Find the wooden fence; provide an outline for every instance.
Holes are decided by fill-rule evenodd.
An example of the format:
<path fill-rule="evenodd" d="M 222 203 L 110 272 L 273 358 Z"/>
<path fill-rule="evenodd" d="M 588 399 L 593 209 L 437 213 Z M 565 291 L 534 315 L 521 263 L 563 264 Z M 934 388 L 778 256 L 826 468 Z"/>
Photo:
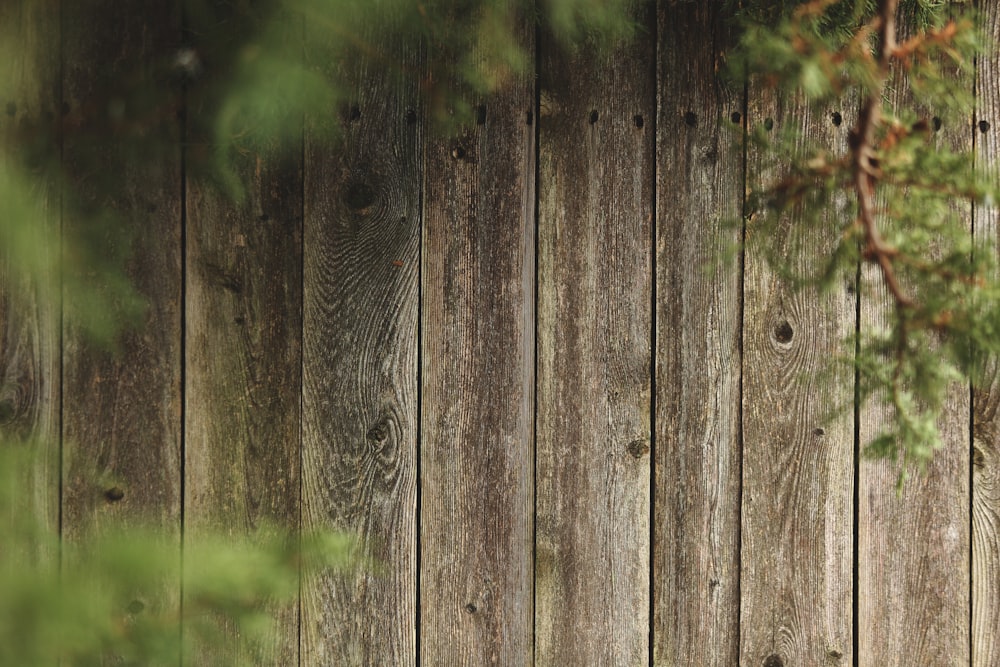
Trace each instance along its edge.
<path fill-rule="evenodd" d="M 450 139 L 429 131 L 415 82 L 398 87 L 359 62 L 355 102 L 336 148 L 304 127 L 301 156 L 240 163 L 249 197 L 236 205 L 186 175 L 183 143 L 154 161 L 126 158 L 107 145 L 101 161 L 120 181 L 107 204 L 140 228 L 129 272 L 151 307 L 112 354 L 61 323 L 59 304 L 0 299 L 0 421 L 4 431 L 54 443 L 40 469 L 39 512 L 68 540 L 88 521 L 110 526 L 129 516 L 153 516 L 176 541 L 209 527 L 239 534 L 264 521 L 355 530 L 380 568 L 306 578 L 298 607 L 281 613 L 265 665 L 505 665 L 990 666 L 1000 664 L 1000 463 L 997 383 L 951 395 L 942 425 L 945 444 L 928 471 L 895 493 L 896 465 L 859 459 L 858 449 L 890 416 L 872 405 L 828 419 L 831 406 L 853 403 L 852 372 L 827 374 L 846 334 L 880 324 L 882 309 L 851 277 L 826 296 L 791 289 L 753 253 L 717 262 L 737 241 L 745 187 L 778 167 L 734 140 L 745 126 L 798 124 L 815 137 L 843 149 L 856 109 L 819 109 L 754 87 L 725 86 L 716 77 L 729 42 L 720 2 L 662 1 L 635 10 L 647 29 L 631 44 L 605 56 L 558 51 L 525 20 L 520 35 L 536 63 L 479 104 L 476 125 Z M 178 1 L 52 0 L 0 4 L 0 22 L 17 22 L 26 44 L 48 43 L 49 60 L 4 63 L 26 81 L 46 81 L 32 96 L 6 101 L 0 125 L 84 105 L 102 68 L 161 57 L 184 42 Z M 1000 161 L 994 128 L 1000 127 L 1000 62 L 993 56 L 978 63 L 976 120 L 944 118 L 941 131 L 955 142 L 974 142 L 979 165 Z M 1000 37 L 1000 10 L 992 0 L 981 3 L 986 31 Z M 60 150 L 67 165 L 96 149 L 67 137 Z M 0 293 L 32 295 L 37 286 L 0 276 Z M 975 210 L 975 234 L 994 234 L 996 212 Z M 115 486 L 94 489 L 79 461 L 86 461 Z M 47 205 L 51 225 L 74 225 L 54 200 Z"/>

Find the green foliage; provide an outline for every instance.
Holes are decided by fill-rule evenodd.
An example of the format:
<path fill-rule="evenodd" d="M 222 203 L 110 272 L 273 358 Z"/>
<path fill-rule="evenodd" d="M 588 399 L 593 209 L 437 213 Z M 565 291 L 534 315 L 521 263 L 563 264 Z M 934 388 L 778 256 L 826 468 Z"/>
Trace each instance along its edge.
<path fill-rule="evenodd" d="M 129 665 L 177 665 L 180 657 L 214 665 L 225 665 L 226 630 L 238 636 L 251 653 L 263 651 L 273 620 L 263 605 L 296 605 L 300 572 L 342 567 L 357 562 L 356 547 L 349 536 L 332 533 L 319 533 L 301 538 L 275 527 L 265 527 L 238 539 L 217 534 L 185 535 L 183 545 L 153 527 L 140 525 L 95 531 L 60 542 L 52 529 L 41 525 L 38 511 L 23 499 L 36 498 L 41 489 L 33 488 L 29 480 L 39 463 L 37 447 L 0 442 L 0 609 L 0 665 L 102 665 L 111 660 Z"/>
<path fill-rule="evenodd" d="M 922 468 L 942 442 L 936 424 L 950 387 L 978 378 L 981 359 L 1000 353 L 1000 292 L 993 246 L 975 247 L 969 223 L 972 206 L 991 207 L 998 198 L 997 186 L 983 170 L 976 170 L 970 146 L 955 146 L 940 128 L 969 125 L 974 58 L 983 51 L 971 12 L 959 3 L 926 2 L 902 4 L 899 20 L 910 36 L 879 34 L 885 22 L 873 13 L 872 2 L 802 2 L 775 27 L 758 25 L 745 30 L 738 66 L 752 76 L 755 84 L 806 96 L 816 108 L 860 108 L 859 120 L 846 146 L 811 145 L 799 127 L 771 133 L 759 128 L 750 135 L 755 146 L 788 167 L 772 182 L 751 184 L 746 236 L 781 274 L 799 284 L 831 289 L 862 265 L 862 300 L 882 307 L 883 330 L 863 330 L 852 346 L 859 380 L 859 400 L 889 405 L 894 419 L 864 448 L 867 455 L 890 458 Z M 785 253 L 819 237 L 831 242 L 824 267 L 808 275 L 794 269 Z"/>

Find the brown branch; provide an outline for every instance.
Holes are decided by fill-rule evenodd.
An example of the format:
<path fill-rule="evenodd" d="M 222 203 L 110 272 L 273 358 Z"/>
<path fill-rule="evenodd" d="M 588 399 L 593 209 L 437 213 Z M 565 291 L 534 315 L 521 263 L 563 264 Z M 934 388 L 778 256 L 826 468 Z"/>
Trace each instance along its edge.
<path fill-rule="evenodd" d="M 874 200 L 875 183 L 880 173 L 875 155 L 876 133 L 881 121 L 881 105 L 893 55 L 896 49 L 895 32 L 895 17 L 898 0 L 880 0 L 876 24 L 878 31 L 879 48 L 877 64 L 876 85 L 868 93 L 859 115 L 858 124 L 852 135 L 851 145 L 854 174 L 854 185 L 859 205 L 859 221 L 864 231 L 866 246 L 863 255 L 879 266 L 883 279 L 899 309 L 911 307 L 915 304 L 899 283 L 891 261 L 897 250 L 885 242 L 876 224 Z"/>

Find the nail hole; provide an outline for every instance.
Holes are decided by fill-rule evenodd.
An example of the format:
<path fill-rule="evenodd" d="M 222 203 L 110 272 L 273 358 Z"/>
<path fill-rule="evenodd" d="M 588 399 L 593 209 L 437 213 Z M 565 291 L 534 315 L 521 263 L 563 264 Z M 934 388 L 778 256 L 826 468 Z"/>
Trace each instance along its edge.
<path fill-rule="evenodd" d="M 834 126 L 839 127 L 842 123 L 843 119 L 841 114 L 835 111 L 831 115 L 831 121 Z"/>
<path fill-rule="evenodd" d="M 687 125 L 693 127 L 697 125 L 697 116 L 693 112 L 689 111 L 684 114 L 684 120 Z"/>
<path fill-rule="evenodd" d="M 638 114 L 634 116 L 634 123 L 637 128 L 643 128 L 644 124 L 644 120 L 642 114 Z"/>
<path fill-rule="evenodd" d="M 942 121 L 939 117 L 935 116 L 932 119 L 932 126 L 934 131 L 939 131 L 942 126 Z"/>
<path fill-rule="evenodd" d="M 589 120 L 590 124 L 594 124 L 598 121 L 599 115 L 597 110 L 592 110 L 589 115 Z"/>
<path fill-rule="evenodd" d="M 740 113 L 738 112 L 733 112 L 730 117 L 731 122 L 735 124 L 736 124 L 740 123 L 741 119 L 742 118 Z"/>
<path fill-rule="evenodd" d="M 782 659 L 778 654 L 773 654 L 764 659 L 763 667 L 785 667 Z"/>
<path fill-rule="evenodd" d="M 990 128 L 990 124 L 985 120 L 980 120 L 978 125 L 980 132 L 985 134 Z"/>
<path fill-rule="evenodd" d="M 774 335 L 776 340 L 781 343 L 789 343 L 793 337 L 793 329 L 788 321 L 783 321 L 775 328 Z"/>
<path fill-rule="evenodd" d="M 411 108 L 406 110 L 405 119 L 407 124 L 411 125 L 415 124 L 417 119 L 417 115 L 415 110 Z"/>
<path fill-rule="evenodd" d="M 529 110 L 529 111 L 526 112 L 526 125 L 531 126 L 533 123 L 533 112 Z"/>
<path fill-rule="evenodd" d="M 116 502 L 121 500 L 124 496 L 124 492 L 120 487 L 115 486 L 108 489 L 103 494 L 106 500 L 110 502 Z"/>
<path fill-rule="evenodd" d="M 764 126 L 766 131 L 770 131 L 773 129 L 774 123 L 773 119 L 769 117 L 767 118 L 766 118 L 764 122 Z"/>
<path fill-rule="evenodd" d="M 477 125 L 485 125 L 486 121 L 487 114 L 485 105 L 479 105 L 477 108 Z"/>

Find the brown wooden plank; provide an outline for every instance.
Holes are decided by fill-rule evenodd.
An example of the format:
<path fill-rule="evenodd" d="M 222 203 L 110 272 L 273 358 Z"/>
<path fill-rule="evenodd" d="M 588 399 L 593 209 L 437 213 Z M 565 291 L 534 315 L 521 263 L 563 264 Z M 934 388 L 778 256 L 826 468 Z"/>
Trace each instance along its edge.
<path fill-rule="evenodd" d="M 540 664 L 638 664 L 647 661 L 649 648 L 650 472 L 652 229 L 655 123 L 653 39 L 650 31 L 603 55 L 586 46 L 570 54 L 550 38 L 541 42 L 541 98 L 539 136 L 537 474 L 536 507 L 536 661 Z M 635 18 L 645 26 L 652 22 L 651 4 L 634 7 Z"/>
<path fill-rule="evenodd" d="M 858 537 L 858 665 L 970 665 L 969 569 L 970 563 L 970 399 L 968 387 L 955 385 L 949 390 L 938 425 L 943 444 L 923 474 L 913 474 L 899 493 L 896 488 L 900 464 L 889 461 L 862 461 L 859 474 Z M 866 266 L 862 273 L 861 332 L 887 329 L 892 306 L 877 269 Z M 957 147 L 971 148 L 971 114 L 950 114 L 942 110 L 926 110 L 928 115 L 940 115 L 941 127 L 934 140 Z M 889 408 L 874 401 L 862 407 L 859 414 L 860 445 L 870 442 L 892 418 Z M 889 87 L 889 102 L 897 106 L 912 103 L 906 83 L 897 72 Z M 902 13 L 898 19 L 904 36 L 909 22 Z M 969 226 L 968 211 L 961 214 Z"/>
<path fill-rule="evenodd" d="M 21 0 L 0 5 L 0 40 L 4 41 L 6 61 L 4 74 L 0 76 L 0 169 L 25 173 L 29 168 L 33 218 L 9 218 L 1 222 L 9 232 L 18 229 L 25 245 L 6 243 L 0 255 L 0 446 L 32 442 L 34 456 L 30 476 L 14 496 L 19 499 L 18 517 L 29 517 L 51 538 L 59 533 L 60 379 L 60 295 L 58 258 L 60 250 L 59 209 L 57 174 L 59 150 L 51 131 L 58 108 L 59 64 L 59 1 Z"/>
<path fill-rule="evenodd" d="M 271 137 L 264 143 L 254 141 L 242 152 L 234 152 L 232 168 L 245 188 L 239 203 L 212 186 L 207 174 L 187 176 L 186 199 L 185 492 L 185 540 L 222 533 L 239 542 L 261 529 L 297 530 L 299 521 L 302 272 L 301 267 L 301 212 L 302 202 L 301 145 L 282 145 Z M 267 608 L 273 625 L 263 642 L 250 644 L 231 628 L 210 664 L 231 660 L 233 664 L 290 665 L 298 664 L 299 640 L 298 601 Z M 211 154 L 215 137 L 213 97 L 225 89 L 218 81 L 228 75 L 226 71 L 206 71 L 189 97 L 187 116 L 188 165 Z M 215 16 L 204 15 L 192 31 L 198 38 L 197 51 L 207 63 L 220 62 L 249 31 L 278 30 L 275 24 L 260 26 L 246 16 L 221 7 Z"/>
<path fill-rule="evenodd" d="M 420 71 L 418 52 L 394 53 L 395 45 L 384 35 L 369 35 L 372 56 L 355 62 L 347 74 L 354 100 L 344 118 L 307 118 L 305 157 L 303 368 L 303 523 L 306 528 L 327 527 L 357 532 L 364 555 L 373 560 L 348 572 L 315 574 L 303 580 L 301 660 L 304 665 L 415 664 L 416 636 L 416 564 L 417 364 L 420 221 L 421 145 L 416 80 L 393 83 L 384 62 L 398 62 L 405 70 Z M 307 59 L 336 81 L 342 73 L 325 57 L 324 40 L 332 34 L 323 23 L 310 20 Z M 341 142 L 331 145 L 326 130 L 330 123 L 343 123 Z"/>
<path fill-rule="evenodd" d="M 654 598 L 653 664 L 730 666 L 739 663 L 740 407 L 740 322 L 742 288 L 739 258 L 720 262 L 739 240 L 739 221 L 744 167 L 739 140 L 744 101 L 742 91 L 722 84 L 715 70 L 727 43 L 727 19 L 720 2 L 689 3 L 671 0 L 660 3 L 658 15 L 657 220 L 656 415 L 654 543 L 653 556 Z"/>
<path fill-rule="evenodd" d="M 166 549 L 175 548 L 180 559 L 181 463 L 181 165 L 177 114 L 179 89 L 171 88 L 163 69 L 180 40 L 180 2 L 139 4 L 125 0 L 89 0 L 63 4 L 63 86 L 65 121 L 64 164 L 70 179 L 64 205 L 64 226 L 67 246 L 76 238 L 90 238 L 88 263 L 118 254 L 129 258 L 125 267 L 106 259 L 103 265 L 73 266 L 65 277 L 67 299 L 79 296 L 78 284 L 85 283 L 114 307 L 108 269 L 125 270 L 125 277 L 148 304 L 135 322 L 127 323 L 116 309 L 106 313 L 107 324 L 116 330 L 114 347 L 101 346 L 81 331 L 69 302 L 64 330 L 64 461 L 63 534 L 76 541 L 91 528 L 101 531 L 142 519 L 161 531 Z M 152 613 L 176 613 L 179 598 L 179 582 L 169 581 L 156 590 L 140 591 L 138 600 Z"/>
<path fill-rule="evenodd" d="M 989 667 L 1000 663 L 1000 414 L 1000 366 L 995 358 L 985 365 L 986 374 L 973 392 L 973 458 L 971 547 L 972 551 L 972 636 L 971 657 L 974 667 Z M 983 170 L 995 180 L 1000 174 L 1000 147 L 995 136 L 1000 128 L 1000 69 L 993 52 L 992 57 L 981 58 L 977 70 L 977 130 L 974 135 L 977 169 Z M 1000 220 L 995 206 L 976 206 L 974 213 L 974 230 L 977 240 L 996 251 L 1000 250 Z M 984 3 L 981 10 L 981 29 L 989 44 L 1000 45 L 1000 6 L 996 3 Z"/>
<path fill-rule="evenodd" d="M 428 140 L 425 157 L 422 316 L 421 528 L 420 624 L 421 662 L 428 665 L 532 664 L 532 596 L 534 327 L 535 151 L 534 83 L 530 64 L 524 73 L 515 74 L 498 92 L 480 101 L 476 124 L 453 138 L 438 136 Z M 516 29 L 516 37 L 529 54 L 534 50 L 531 20 L 523 19 Z"/>
<path fill-rule="evenodd" d="M 842 276 L 842 285 L 823 295 L 812 289 L 797 289 L 765 263 L 752 221 L 748 223 L 744 281 L 743 460 L 741 566 L 741 663 L 751 665 L 849 665 L 852 661 L 852 572 L 854 439 L 853 374 L 848 365 L 836 366 L 832 360 L 849 352 L 843 342 L 856 330 L 855 272 Z M 752 83 L 749 89 L 747 120 L 750 126 L 771 125 L 774 133 L 793 123 L 808 137 L 836 154 L 847 151 L 848 131 L 855 121 L 853 109 L 817 109 L 798 96 L 780 97 Z M 852 214 L 847 206 L 831 213 L 831 227 L 826 230 L 790 215 L 783 220 L 783 231 L 763 241 L 797 273 L 814 274 L 838 238 L 838 227 L 850 224 Z M 752 149 L 747 166 L 749 187 L 760 187 L 780 175 L 771 155 Z M 841 114 L 838 126 L 832 113 Z M 844 410 L 830 418 L 836 407 Z"/>

